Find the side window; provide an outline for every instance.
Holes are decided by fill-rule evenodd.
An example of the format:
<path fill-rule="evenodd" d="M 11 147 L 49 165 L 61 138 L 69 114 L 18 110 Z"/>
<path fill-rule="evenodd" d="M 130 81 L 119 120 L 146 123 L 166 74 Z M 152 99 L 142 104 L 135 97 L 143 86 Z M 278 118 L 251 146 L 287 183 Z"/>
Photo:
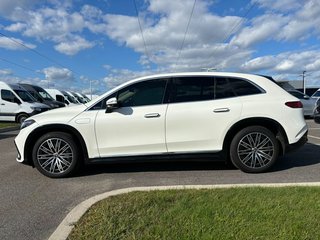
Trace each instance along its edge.
<path fill-rule="evenodd" d="M 262 93 L 262 92 L 259 88 L 248 81 L 247 81 L 243 79 L 231 78 L 218 77 L 214 79 L 216 79 L 215 86 L 215 99 L 228 98 L 230 97 L 241 96 L 256 94 Z"/>
<path fill-rule="evenodd" d="M 221 77 L 217 77 L 216 79 L 215 77 L 215 99 L 228 98 L 236 96 L 231 84 L 230 83 L 228 78 Z"/>
<path fill-rule="evenodd" d="M 214 82 L 213 78 L 209 77 L 179 77 L 181 78 L 176 78 L 172 80 L 170 99 L 170 102 L 173 103 L 184 102 L 197 101 L 212 100 L 214 96 Z"/>
<path fill-rule="evenodd" d="M 9 102 L 14 102 L 15 96 L 11 91 L 7 90 L 1 90 L 1 99 Z"/>
<path fill-rule="evenodd" d="M 131 85 L 120 90 L 119 90 L 117 98 L 120 107 L 127 107 L 140 106 L 149 105 L 162 104 L 163 99 L 167 81 L 167 79 L 157 79 L 155 80 L 150 80 L 137 83 Z"/>

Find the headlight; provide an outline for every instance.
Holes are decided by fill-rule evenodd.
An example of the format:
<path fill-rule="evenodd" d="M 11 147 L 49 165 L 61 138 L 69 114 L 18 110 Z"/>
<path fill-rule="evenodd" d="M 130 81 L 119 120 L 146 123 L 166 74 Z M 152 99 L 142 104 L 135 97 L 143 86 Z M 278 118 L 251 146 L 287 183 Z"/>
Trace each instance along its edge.
<path fill-rule="evenodd" d="M 35 124 L 35 120 L 31 119 L 29 120 L 25 120 L 21 125 L 20 129 L 26 128 L 27 127 L 33 124 L 34 122 Z"/>

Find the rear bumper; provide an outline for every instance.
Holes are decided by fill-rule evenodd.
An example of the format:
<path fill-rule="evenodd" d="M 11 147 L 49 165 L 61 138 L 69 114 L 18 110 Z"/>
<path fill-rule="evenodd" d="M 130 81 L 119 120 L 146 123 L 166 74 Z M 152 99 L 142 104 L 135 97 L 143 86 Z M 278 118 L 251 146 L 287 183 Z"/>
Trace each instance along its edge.
<path fill-rule="evenodd" d="M 306 131 L 304 135 L 301 137 L 299 141 L 293 144 L 288 144 L 286 147 L 286 152 L 290 152 L 299 148 L 303 146 L 308 140 L 307 135 L 308 137 L 308 131 Z"/>

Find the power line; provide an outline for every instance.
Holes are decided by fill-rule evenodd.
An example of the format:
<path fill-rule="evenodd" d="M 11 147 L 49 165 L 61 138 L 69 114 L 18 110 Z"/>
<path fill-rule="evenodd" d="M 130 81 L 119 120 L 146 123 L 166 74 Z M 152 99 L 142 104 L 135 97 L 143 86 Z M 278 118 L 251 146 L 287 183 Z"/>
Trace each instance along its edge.
<path fill-rule="evenodd" d="M 189 27 L 193 14 L 195 8 L 196 2 L 196 0 L 194 0 L 193 6 L 190 14 L 186 29 L 184 35 L 184 37 L 179 50 L 178 57 L 176 63 L 176 65 L 178 65 L 180 58 L 182 50 L 183 49 L 186 37 Z"/>
<path fill-rule="evenodd" d="M 61 67 L 69 69 L 69 70 L 75 74 L 77 73 L 75 72 L 69 68 L 50 58 L 36 50 L 24 44 L 23 43 L 16 40 L 3 33 L 0 32 L 0 35 L 7 38 L 8 39 L 16 44 L 21 46 L 29 50 L 45 59 Z"/>
<path fill-rule="evenodd" d="M 241 18 L 238 22 L 236 22 L 234 26 L 231 29 L 231 30 L 226 36 L 223 41 L 224 44 L 229 38 L 230 38 L 234 31 L 235 30 L 239 27 L 248 15 L 253 8 L 254 8 L 257 3 L 257 2 L 258 1 L 254 2 L 246 12 Z M 236 30 L 235 32 L 237 32 Z"/>
<path fill-rule="evenodd" d="M 20 64 L 18 64 L 9 60 L 5 59 L 0 57 L 0 60 L 8 63 L 15 66 L 22 68 L 31 72 L 39 74 L 39 72 L 28 67 L 24 66 Z"/>
<path fill-rule="evenodd" d="M 139 16 L 138 8 L 137 7 L 136 0 L 133 0 L 136 13 L 138 21 L 140 31 L 142 39 L 143 39 L 144 48 L 145 54 L 147 57 L 149 61 L 150 63 L 151 61 L 151 59 L 149 53 L 147 49 L 147 47 L 143 32 Z"/>

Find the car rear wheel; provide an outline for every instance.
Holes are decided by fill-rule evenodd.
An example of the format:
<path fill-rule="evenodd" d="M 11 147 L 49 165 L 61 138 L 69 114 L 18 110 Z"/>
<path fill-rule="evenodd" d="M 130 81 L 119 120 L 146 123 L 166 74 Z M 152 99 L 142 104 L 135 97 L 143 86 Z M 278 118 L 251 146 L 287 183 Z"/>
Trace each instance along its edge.
<path fill-rule="evenodd" d="M 279 144 L 275 136 L 271 131 L 264 127 L 258 126 L 252 126 L 243 129 L 236 134 L 231 143 L 230 148 L 230 158 L 234 165 L 240 169 L 245 172 L 252 173 L 257 173 L 264 172 L 270 168 L 274 164 L 278 157 L 279 153 Z"/>
<path fill-rule="evenodd" d="M 52 132 L 46 134 L 39 138 L 34 147 L 32 155 L 34 164 L 37 169 L 43 174 L 49 177 L 53 178 L 66 177 L 70 176 L 74 173 L 77 168 L 79 164 L 79 153 L 78 148 L 72 136 L 69 134 L 61 132 Z"/>

